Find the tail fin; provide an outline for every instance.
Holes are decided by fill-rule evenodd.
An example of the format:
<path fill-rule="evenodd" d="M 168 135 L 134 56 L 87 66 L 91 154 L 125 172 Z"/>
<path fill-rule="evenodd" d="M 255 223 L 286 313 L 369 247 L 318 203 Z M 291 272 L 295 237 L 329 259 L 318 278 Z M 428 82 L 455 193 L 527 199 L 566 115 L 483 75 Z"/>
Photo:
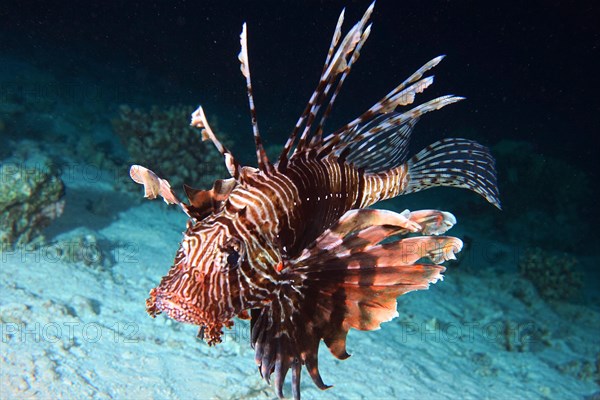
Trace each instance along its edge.
<path fill-rule="evenodd" d="M 430 145 L 411 158 L 407 163 L 408 167 L 409 182 L 403 193 L 411 193 L 433 187 L 444 186 L 467 188 L 481 195 L 489 202 L 501 209 L 495 169 L 495 161 L 487 148 L 471 140 L 455 138 L 441 140 Z"/>

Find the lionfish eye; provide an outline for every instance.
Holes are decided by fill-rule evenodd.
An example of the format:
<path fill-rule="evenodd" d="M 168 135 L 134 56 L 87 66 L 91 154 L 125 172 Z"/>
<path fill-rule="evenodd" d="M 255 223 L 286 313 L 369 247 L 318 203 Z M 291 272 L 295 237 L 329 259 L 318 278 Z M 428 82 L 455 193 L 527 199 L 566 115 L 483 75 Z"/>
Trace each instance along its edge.
<path fill-rule="evenodd" d="M 234 250 L 231 250 L 231 251 L 227 257 L 227 262 L 228 266 L 236 266 L 239 260 L 240 256 L 238 252 Z"/>
<path fill-rule="evenodd" d="M 227 269 L 236 268 L 241 258 L 240 251 L 242 251 L 242 244 L 238 239 L 234 238 L 230 238 L 221 249 L 224 258 L 223 258 L 226 263 L 225 268 Z"/>

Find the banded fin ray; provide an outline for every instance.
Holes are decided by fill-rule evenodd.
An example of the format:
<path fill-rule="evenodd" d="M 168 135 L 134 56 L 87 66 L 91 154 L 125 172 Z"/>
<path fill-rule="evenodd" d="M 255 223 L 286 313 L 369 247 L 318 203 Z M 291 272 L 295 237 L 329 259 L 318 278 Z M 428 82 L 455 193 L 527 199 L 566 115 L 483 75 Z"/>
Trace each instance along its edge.
<path fill-rule="evenodd" d="M 322 107 L 326 102 L 332 87 L 337 84 L 333 97 L 329 99 L 328 105 L 317 128 L 318 131 L 331 110 L 331 106 L 350 70 L 351 65 L 359 58 L 360 50 L 370 33 L 370 25 L 366 25 L 373 11 L 374 2 L 368 8 L 359 22 L 355 24 L 340 42 L 344 11 L 340 15 L 318 84 L 302 114 L 298 120 L 279 157 L 278 170 L 285 170 L 292 150 L 296 144 L 294 154 L 301 153 L 310 142 L 314 132 L 313 125 Z M 302 128 L 302 134 L 298 140 L 298 134 Z"/>
<path fill-rule="evenodd" d="M 364 126 L 357 127 L 356 137 L 334 149 L 337 154 L 346 161 L 367 172 L 375 173 L 391 169 L 403 163 L 408 157 L 410 138 L 417 120 L 408 120 L 398 125 L 396 115 L 382 115 Z"/>
<path fill-rule="evenodd" d="M 448 105 L 464 99 L 463 97 L 448 95 L 434 99 L 404 112 L 391 112 L 377 117 L 363 125 L 358 125 L 340 136 L 342 140 L 332 145 L 332 152 L 366 171 L 373 173 L 385 171 L 399 166 L 407 160 L 410 137 L 415 126 L 421 116 L 428 112 L 437 110 Z"/>
<path fill-rule="evenodd" d="M 346 337 L 350 328 L 365 330 L 377 329 L 380 324 L 397 316 L 396 298 L 409 291 L 424 289 L 441 278 L 445 268 L 437 264 L 454 257 L 454 253 L 459 251 L 463 243 L 457 238 L 442 236 L 426 236 L 395 240 L 384 244 L 379 243 L 390 236 L 412 232 L 443 233 L 456 222 L 452 214 L 434 210 L 411 212 L 407 210 L 400 214 L 384 210 L 363 209 L 346 212 L 333 227 L 327 230 L 297 258 L 289 261 L 289 265 L 282 271 L 282 280 L 290 283 L 277 290 L 277 297 L 262 309 L 252 310 L 251 343 L 255 350 L 255 359 L 262 377 L 269 382 L 272 375 L 278 397 L 283 398 L 283 382 L 288 371 L 292 369 L 292 392 L 299 399 L 300 369 L 304 365 L 315 384 L 322 389 L 327 389 L 318 370 L 318 344 L 322 339 L 335 357 L 342 359 L 349 357 L 346 348 Z M 430 258 L 434 263 L 416 262 L 425 257 Z"/>
<path fill-rule="evenodd" d="M 253 94 L 248 56 L 247 43 L 247 28 L 246 23 L 244 23 L 240 37 L 240 52 L 238 56 L 240 63 L 240 69 L 246 81 L 247 93 L 252 125 L 257 157 L 258 166 L 261 171 L 271 171 L 273 167 L 269 161 L 263 146 L 258 126 L 256 111 Z"/>
<path fill-rule="evenodd" d="M 203 109 L 200 105 L 197 110 L 192 113 L 192 117 L 190 125 L 199 129 L 201 129 L 202 141 L 211 140 L 219 152 L 224 158 L 225 164 L 231 176 L 237 180 L 240 175 L 240 164 L 235 159 L 231 151 L 220 142 L 212 130 L 209 124 Z"/>
<path fill-rule="evenodd" d="M 344 19 L 345 9 L 343 9 L 339 16 L 323 68 L 320 79 L 319 84 L 313 93 L 297 122 L 280 155 L 278 163 L 279 169 L 285 169 L 292 148 L 295 142 L 297 135 L 309 112 L 311 107 L 317 96 L 317 92 L 320 90 L 319 85 L 326 71 L 334 51 L 341 37 L 341 29 Z"/>
<path fill-rule="evenodd" d="M 501 209 L 495 167 L 495 160 L 487 148 L 473 141 L 459 138 L 446 138 L 438 141 L 428 146 L 410 159 L 407 163 L 410 179 L 403 193 L 412 193 L 432 187 L 443 186 L 456 187 L 469 189 L 479 194 L 499 209 Z"/>
<path fill-rule="evenodd" d="M 442 55 L 432 59 L 422 66 L 409 77 L 390 92 L 361 115 L 328 136 L 324 140 L 324 145 L 326 145 L 340 135 L 344 137 L 345 141 L 349 140 L 347 133 L 354 132 L 353 128 L 366 123 L 379 115 L 386 114 L 394 111 L 397 107 L 408 105 L 414 102 L 415 95 L 422 92 L 433 83 L 433 76 L 425 78 L 422 77 L 426 72 L 438 65 L 442 60 L 446 56 Z"/>
<path fill-rule="evenodd" d="M 322 141 L 322 135 L 325 123 L 331 112 L 336 99 L 339 94 L 344 83 L 351 70 L 352 66 L 359 58 L 361 49 L 371 33 L 371 25 L 368 25 L 364 31 L 353 53 L 351 58 L 337 83 L 336 88 L 334 92 L 326 104 L 326 108 L 322 115 L 314 134 L 308 147 L 311 148 L 321 143 Z M 325 97 L 327 97 L 329 90 L 326 90 Z"/>

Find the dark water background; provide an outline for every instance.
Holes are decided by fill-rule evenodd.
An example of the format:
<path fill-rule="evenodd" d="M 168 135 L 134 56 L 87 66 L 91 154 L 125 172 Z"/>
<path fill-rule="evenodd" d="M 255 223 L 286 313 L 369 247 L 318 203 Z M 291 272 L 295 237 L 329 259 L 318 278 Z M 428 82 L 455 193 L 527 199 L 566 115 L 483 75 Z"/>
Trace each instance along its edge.
<path fill-rule="evenodd" d="M 466 101 L 425 117 L 416 129 L 412 145 L 415 150 L 443 137 L 464 135 L 491 147 L 506 139 L 526 142 L 528 146 L 518 154 L 505 153 L 498 165 L 505 215 L 500 217 L 490 206 L 482 215 L 491 215 L 490 230 L 527 245 L 516 232 L 541 229 L 555 231 L 554 243 L 571 240 L 565 250 L 593 255 L 597 252 L 599 213 L 597 209 L 599 171 L 600 103 L 597 96 L 600 64 L 599 6 L 592 2 L 571 2 L 381 1 L 377 4 L 372 18 L 374 29 L 345 87 L 328 126 L 333 129 L 361 113 L 430 58 L 447 53 L 447 58 L 434 71 L 437 81 L 418 101 L 450 93 L 468 97 Z M 259 121 L 266 144 L 283 143 L 315 87 L 340 9 L 346 6 L 346 29 L 358 19 L 370 3 L 366 1 L 282 1 L 238 2 L 168 1 L 44 2 L 19 1 L 0 4 L 0 59 L 17 59 L 53 74 L 68 90 L 60 94 L 66 102 L 98 103 L 97 118 L 114 119 L 120 104 L 143 107 L 202 103 L 208 113 L 219 116 L 219 125 L 235 139 L 234 150 L 242 162 L 253 163 L 253 150 L 245 90 L 237 57 L 242 22 L 248 22 L 249 54 Z M 527 160 L 532 156 L 545 161 L 552 175 L 542 182 L 528 182 Z M 542 208 L 546 211 L 541 218 L 529 217 L 536 224 L 504 230 L 498 228 L 506 217 L 514 220 Z M 6 138 L 27 137 L 42 139 L 52 131 L 30 128 L 3 131 Z M 523 179 L 508 184 L 507 172 L 516 162 Z M 545 219 L 567 211 L 558 224 Z M 116 139 L 111 151 L 122 152 Z M 575 179 L 573 174 L 586 176 L 585 180 Z"/>

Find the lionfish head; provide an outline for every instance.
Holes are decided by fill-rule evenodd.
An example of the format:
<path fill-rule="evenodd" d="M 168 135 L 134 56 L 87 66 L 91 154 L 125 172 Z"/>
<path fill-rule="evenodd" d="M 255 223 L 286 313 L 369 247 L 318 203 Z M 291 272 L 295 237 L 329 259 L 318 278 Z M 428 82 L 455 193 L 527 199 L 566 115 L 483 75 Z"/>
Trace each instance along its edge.
<path fill-rule="evenodd" d="M 245 258 L 245 251 L 241 241 L 223 225 L 198 223 L 189 225 L 175 257 L 174 263 L 167 275 L 163 277 L 158 287 L 152 289 L 146 303 L 147 312 L 153 317 L 163 313 L 175 320 L 200 326 L 199 337 L 204 338 L 210 344 L 219 343 L 223 327 L 232 327 L 231 318 L 239 312 L 239 288 L 237 271 Z"/>

